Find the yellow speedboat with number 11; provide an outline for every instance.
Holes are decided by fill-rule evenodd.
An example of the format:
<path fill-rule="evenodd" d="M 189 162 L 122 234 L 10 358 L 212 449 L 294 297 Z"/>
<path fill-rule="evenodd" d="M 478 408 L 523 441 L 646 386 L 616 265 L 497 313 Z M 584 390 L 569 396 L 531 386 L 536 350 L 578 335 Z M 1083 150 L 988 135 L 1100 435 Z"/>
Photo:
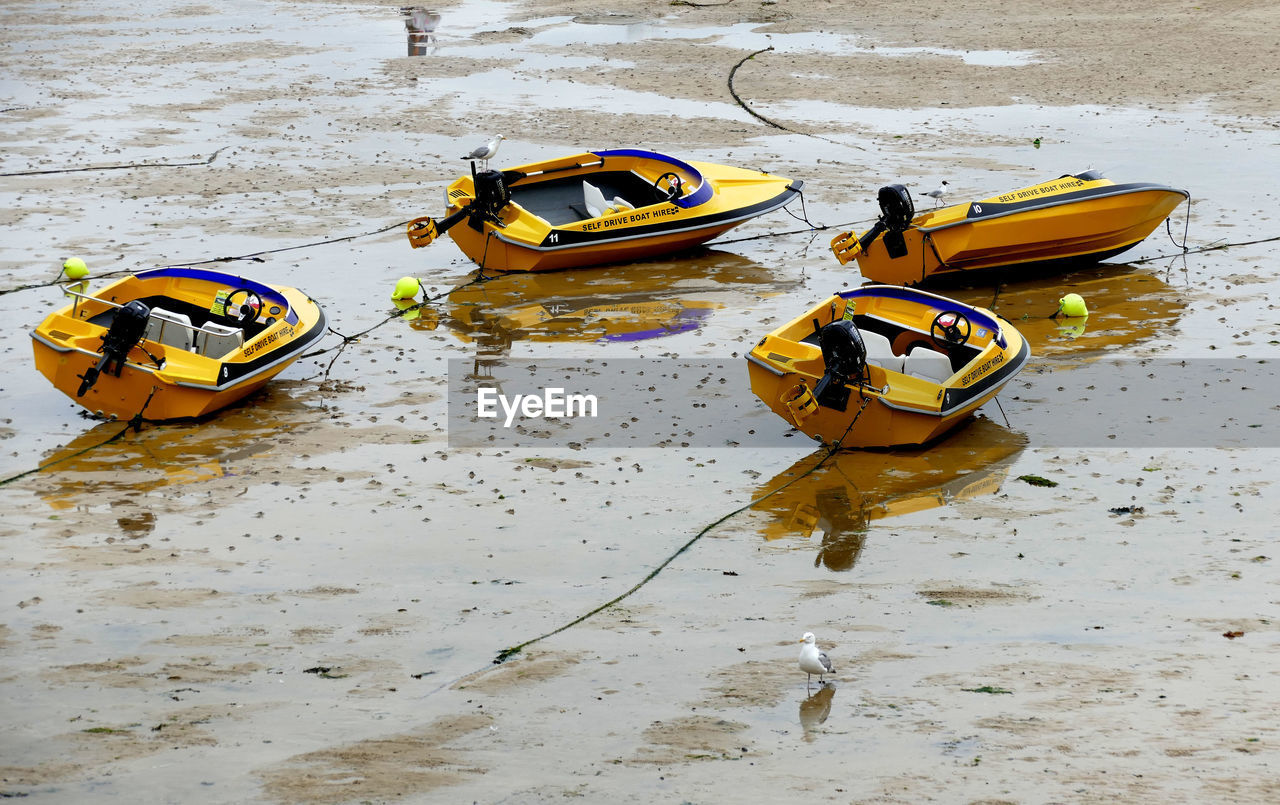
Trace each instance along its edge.
<path fill-rule="evenodd" d="M 802 192 L 803 183 L 756 170 L 684 160 L 648 150 L 620 149 L 585 153 L 499 171 L 487 170 L 454 180 L 445 191 L 448 216 L 438 221 L 426 216 L 409 222 L 407 236 L 413 248 L 425 247 L 446 230 L 463 252 L 483 269 L 506 271 L 543 271 L 632 261 L 693 248 L 750 219 L 784 206 Z"/>
<path fill-rule="evenodd" d="M 326 318 L 316 301 L 294 288 L 269 285 L 219 271 L 179 267 L 149 270 L 117 280 L 91 295 L 65 287 L 73 302 L 49 315 L 32 333 L 36 367 L 63 393 L 98 416 L 123 419 L 137 417 L 153 421 L 202 417 L 250 394 L 284 369 L 325 334 Z"/>
<path fill-rule="evenodd" d="M 752 391 L 778 415 L 814 440 L 843 447 L 889 447 L 927 444 L 953 428 L 993 397 L 1025 366 L 1031 354 L 1028 344 L 1016 329 L 990 311 L 916 289 L 893 286 L 872 285 L 841 292 L 761 339 L 747 356 Z"/>

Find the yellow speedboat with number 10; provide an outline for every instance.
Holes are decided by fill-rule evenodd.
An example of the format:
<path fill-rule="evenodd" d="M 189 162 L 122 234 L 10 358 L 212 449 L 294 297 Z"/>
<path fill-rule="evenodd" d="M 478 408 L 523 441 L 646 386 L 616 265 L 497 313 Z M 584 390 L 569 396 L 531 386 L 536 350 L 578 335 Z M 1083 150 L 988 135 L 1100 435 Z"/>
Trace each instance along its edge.
<path fill-rule="evenodd" d="M 32 333 L 36 367 L 62 392 L 94 414 L 110 418 L 128 419 L 137 416 L 153 421 L 201 417 L 245 397 L 286 368 L 325 333 L 326 319 L 318 303 L 297 289 L 265 284 L 223 272 L 180 267 L 148 270 L 113 282 L 91 296 L 66 287 L 74 301 L 49 315 Z"/>
<path fill-rule="evenodd" d="M 499 171 L 487 170 L 457 179 L 446 188 L 447 217 L 438 221 L 426 216 L 409 222 L 406 235 L 415 249 L 429 244 L 447 230 L 460 249 L 483 269 L 506 271 L 543 271 L 631 261 L 693 248 L 748 220 L 781 207 L 800 194 L 804 183 L 762 172 L 711 163 L 689 162 L 648 150 L 622 149 L 590 152 Z"/>
<path fill-rule="evenodd" d="M 1118 184 L 1091 170 L 990 197 L 916 214 L 910 193 L 901 185 L 884 186 L 877 196 L 882 215 L 872 228 L 858 236 L 845 231 L 832 240 L 832 250 L 843 265 L 856 258 L 862 276 L 879 283 L 914 284 L 930 278 L 1008 266 L 1061 266 L 1068 268 L 1101 260 L 1129 249 L 1147 237 L 1189 194 L 1183 190 L 1145 182 Z"/>
<path fill-rule="evenodd" d="M 874 285 L 841 292 L 761 339 L 747 356 L 752 391 L 777 414 L 814 440 L 843 447 L 889 447 L 926 444 L 952 429 L 994 396 L 1023 368 L 1031 356 L 1029 346 L 1017 329 L 987 310 L 912 288 Z"/>

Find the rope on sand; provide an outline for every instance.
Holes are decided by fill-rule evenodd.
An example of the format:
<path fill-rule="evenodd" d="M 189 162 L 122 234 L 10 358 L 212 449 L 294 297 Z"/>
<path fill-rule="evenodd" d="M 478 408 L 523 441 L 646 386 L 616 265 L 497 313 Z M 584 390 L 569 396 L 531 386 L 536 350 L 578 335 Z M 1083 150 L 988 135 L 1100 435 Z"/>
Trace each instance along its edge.
<path fill-rule="evenodd" d="M 493 661 L 494 666 L 501 664 L 530 645 L 558 634 L 587 620 L 602 611 L 624 600 L 639 590 L 655 578 L 673 561 L 718 526 L 740 513 L 752 508 L 813 473 L 823 466 L 841 449 L 842 443 L 858 420 L 871 398 L 864 395 L 862 405 L 840 438 L 824 447 L 826 451 L 820 460 L 807 470 L 766 493 L 733 510 L 707 525 L 628 590 L 573 620 L 549 632 L 499 652 Z"/>
<path fill-rule="evenodd" d="M 31 469 L 0 480 L 0 486 L 4 486 L 24 477 L 43 471 L 63 462 L 82 455 L 120 439 L 131 429 L 140 432 L 144 413 L 158 388 L 153 387 L 142 407 L 124 426 L 121 430 L 100 442 L 85 447 L 72 453 Z"/>
<path fill-rule="evenodd" d="M 298 245 L 260 251 L 243 255 L 204 259 L 205 260 L 172 263 L 161 267 L 168 268 L 184 267 L 241 261 L 264 262 L 262 256 L 354 240 L 384 233 L 388 231 L 406 226 L 409 222 L 405 221 L 362 233 L 306 243 Z M 59 285 L 62 281 L 60 276 L 48 282 L 37 283 L 0 290 L 0 296 L 15 292 Z M 94 275 L 94 279 L 109 278 L 133 273 L 134 269 L 120 269 Z"/>
<path fill-rule="evenodd" d="M 218 154 L 230 146 L 225 146 L 216 150 L 206 159 L 202 161 L 176 163 L 172 162 L 160 162 L 134 163 L 118 165 L 94 166 L 75 168 L 66 168 L 0 173 L 0 177 L 58 174 L 65 173 L 130 169 L 143 168 L 153 168 L 203 166 L 211 164 Z"/>
<path fill-rule="evenodd" d="M 816 138 L 837 145 L 864 151 L 867 150 L 859 146 L 834 140 L 820 135 L 799 131 L 777 122 L 755 111 L 739 96 L 734 87 L 734 78 L 739 69 L 748 61 L 765 52 L 774 51 L 773 45 L 754 52 L 741 59 L 731 70 L 727 80 L 728 90 L 739 106 L 752 116 L 771 127 L 794 134 Z"/>

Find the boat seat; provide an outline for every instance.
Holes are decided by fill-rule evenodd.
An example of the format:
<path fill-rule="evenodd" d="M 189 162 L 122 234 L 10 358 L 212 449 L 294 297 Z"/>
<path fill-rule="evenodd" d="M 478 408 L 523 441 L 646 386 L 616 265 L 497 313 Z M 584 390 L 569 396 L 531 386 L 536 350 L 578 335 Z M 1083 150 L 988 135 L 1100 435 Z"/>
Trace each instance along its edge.
<path fill-rule="evenodd" d="M 158 307 L 152 307 L 145 332 L 144 338 L 186 351 L 191 351 L 193 346 L 191 320 L 186 314 L 178 313 Z"/>
<path fill-rule="evenodd" d="M 220 324 L 213 322 L 207 322 L 200 330 L 196 331 L 195 343 L 197 352 L 202 355 L 214 358 L 220 358 L 243 345 L 244 341 L 244 334 L 242 329 Z"/>
<path fill-rule="evenodd" d="M 949 357 L 931 349 L 917 346 L 913 348 L 904 360 L 904 372 L 909 375 L 924 379 L 940 384 L 944 382 L 954 374 Z"/>
<path fill-rule="evenodd" d="M 903 372 L 904 358 L 894 354 L 889 339 L 879 333 L 867 330 L 859 330 L 867 353 L 867 362 L 895 372 Z"/>
<path fill-rule="evenodd" d="M 584 202 L 588 217 L 593 218 L 616 212 L 634 209 L 633 205 L 619 196 L 614 196 L 612 201 L 607 200 L 601 189 L 584 180 L 583 185 Z"/>
<path fill-rule="evenodd" d="M 601 190 L 588 182 L 584 180 L 583 185 L 584 202 L 590 216 L 594 218 L 604 215 L 609 206 Z"/>

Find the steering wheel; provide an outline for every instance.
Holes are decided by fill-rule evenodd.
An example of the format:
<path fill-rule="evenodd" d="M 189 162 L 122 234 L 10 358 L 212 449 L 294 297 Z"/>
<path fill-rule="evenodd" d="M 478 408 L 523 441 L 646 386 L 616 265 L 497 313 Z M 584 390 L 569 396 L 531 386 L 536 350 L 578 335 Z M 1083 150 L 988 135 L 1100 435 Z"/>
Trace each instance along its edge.
<path fill-rule="evenodd" d="M 224 300 L 225 317 L 229 320 L 241 325 L 253 322 L 258 316 L 263 307 L 263 302 L 259 294 L 251 289 L 242 287 L 232 291 Z M 244 303 L 237 307 L 233 305 L 233 300 L 242 293 L 245 297 Z"/>
<path fill-rule="evenodd" d="M 654 187 L 660 192 L 664 192 L 668 195 L 665 200 L 669 201 L 673 201 L 681 196 L 682 190 L 682 180 L 680 176 L 673 172 L 667 172 L 658 177 L 654 183 Z M 668 185 L 665 189 L 662 185 L 665 180 L 669 180 Z"/>
<path fill-rule="evenodd" d="M 930 329 L 930 336 L 936 345 L 943 349 L 960 346 L 966 343 L 971 333 L 971 325 L 968 319 L 961 313 L 957 311 L 943 311 L 933 319 Z"/>

